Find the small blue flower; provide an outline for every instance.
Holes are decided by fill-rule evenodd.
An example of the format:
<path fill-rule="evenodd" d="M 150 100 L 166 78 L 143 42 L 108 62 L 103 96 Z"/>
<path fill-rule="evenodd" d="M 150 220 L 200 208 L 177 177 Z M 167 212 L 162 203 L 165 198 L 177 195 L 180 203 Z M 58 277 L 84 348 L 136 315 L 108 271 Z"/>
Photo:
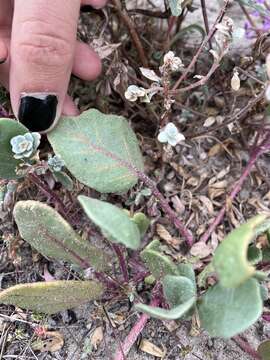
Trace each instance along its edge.
<path fill-rule="evenodd" d="M 41 137 L 39 133 L 27 133 L 24 135 L 20 135 L 13 137 L 10 141 L 11 147 L 12 145 L 12 150 L 15 155 L 14 156 L 15 159 L 30 158 L 36 151 L 40 143 L 40 141 Z"/>
<path fill-rule="evenodd" d="M 54 172 L 60 172 L 65 165 L 65 163 L 63 159 L 59 155 L 55 155 L 54 157 L 50 156 L 48 160 L 48 165 L 51 171 Z"/>

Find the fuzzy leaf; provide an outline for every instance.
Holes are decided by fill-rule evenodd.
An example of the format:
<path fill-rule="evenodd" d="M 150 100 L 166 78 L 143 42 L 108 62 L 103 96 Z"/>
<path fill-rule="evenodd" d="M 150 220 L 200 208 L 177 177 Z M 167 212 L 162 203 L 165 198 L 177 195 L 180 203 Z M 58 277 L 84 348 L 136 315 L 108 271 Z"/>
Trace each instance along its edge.
<path fill-rule="evenodd" d="M 262 254 L 262 250 L 258 248 L 254 245 L 250 245 L 248 249 L 248 255 L 247 253 L 248 260 L 250 263 L 250 264 L 254 265 L 258 263 L 263 260 L 262 259 L 263 255 Z"/>
<path fill-rule="evenodd" d="M 180 264 L 177 266 L 178 272 L 178 274 L 187 278 L 192 282 L 195 288 L 196 288 L 196 280 L 195 273 L 191 264 L 186 264 L 182 263 L 184 264 Z"/>
<path fill-rule="evenodd" d="M 156 279 L 160 279 L 167 275 L 178 275 L 178 271 L 177 267 L 168 256 L 165 255 L 160 252 L 159 247 L 160 243 L 156 240 L 154 240 L 142 251 L 140 255 L 142 259 L 151 273 Z"/>
<path fill-rule="evenodd" d="M 101 284 L 93 281 L 53 281 L 49 282 L 41 282 L 17 285 L 0 292 L 0 303 L 14 305 L 25 309 L 48 314 L 53 314 L 64 310 L 69 309 L 99 298 L 103 292 L 103 288 Z"/>
<path fill-rule="evenodd" d="M 249 244 L 254 238 L 256 234 L 256 227 L 260 226 L 265 221 L 266 217 L 265 215 L 259 215 L 255 217 L 231 232 L 221 243 L 215 253 L 213 260 L 213 264 L 218 275 L 221 285 L 225 287 L 237 287 L 249 278 L 253 276 L 255 272 L 255 268 L 248 262 L 247 253 Z"/>
<path fill-rule="evenodd" d="M 73 181 L 65 172 L 59 171 L 61 172 L 57 172 L 53 173 L 53 176 L 55 180 L 63 185 L 63 187 L 70 191 L 74 190 L 73 189 Z"/>
<path fill-rule="evenodd" d="M 211 336 L 229 338 L 244 331 L 256 321 L 260 317 L 263 308 L 259 283 L 254 279 L 249 279 L 244 283 L 236 288 L 231 289 L 222 287 L 220 283 L 212 287 L 208 290 L 206 292 L 198 302 L 198 307 L 200 319 L 202 323 L 202 327 L 206 329 Z"/>
<path fill-rule="evenodd" d="M 106 115 L 94 109 L 83 113 L 77 117 L 67 117 L 62 119 L 54 130 L 48 134 L 48 138 L 56 154 L 61 156 L 70 172 L 82 183 L 101 192 L 116 192 L 127 191 L 137 182 L 137 178 L 125 165 L 121 164 L 121 159 L 137 167 L 138 169 L 143 170 L 143 162 L 136 137 L 125 118 L 113 115 Z"/>
<path fill-rule="evenodd" d="M 18 226 L 21 237 L 31 245 L 39 252 L 45 256 L 64 261 L 70 262 L 77 265 L 82 268 L 86 268 L 92 265 L 97 271 L 105 270 L 108 266 L 109 260 L 102 250 L 90 245 L 87 240 L 83 240 L 61 216 L 53 209 L 47 205 L 36 201 L 29 200 L 27 201 L 19 201 L 16 205 L 13 212 L 15 220 Z"/>
<path fill-rule="evenodd" d="M 135 213 L 133 217 L 130 219 L 138 226 L 141 236 L 144 236 L 150 224 L 150 220 L 144 214 L 140 212 L 136 213 Z"/>
<path fill-rule="evenodd" d="M 186 277 L 182 276 L 166 275 L 168 276 L 165 276 L 162 282 L 163 283 L 163 287 L 164 295 L 169 304 L 172 308 L 184 303 L 192 298 L 196 296 L 196 288 L 194 287 L 194 283 Z"/>
<path fill-rule="evenodd" d="M 160 308 L 158 307 L 154 307 L 143 304 L 136 304 L 135 307 L 137 310 L 147 314 L 152 317 L 155 318 L 163 320 L 175 320 L 179 319 L 185 315 L 194 305 L 196 300 L 195 296 L 194 298 L 189 299 L 188 301 L 169 310 Z"/>
<path fill-rule="evenodd" d="M 262 360 L 269 360 L 270 358 L 270 340 L 267 340 L 263 342 L 259 345 L 257 352 L 258 350 L 259 355 L 260 355 Z"/>
<path fill-rule="evenodd" d="M 114 242 L 121 243 L 127 247 L 135 250 L 139 247 L 140 243 L 140 233 L 138 227 L 129 217 L 124 211 L 113 205 L 109 203 L 95 199 L 90 198 L 85 196 L 79 196 L 78 199 L 89 219 L 93 221 L 96 225 L 100 227 L 108 239 Z"/>
<path fill-rule="evenodd" d="M 9 119 L 0 119 L 0 178 L 7 179 L 14 179 L 18 178 L 15 171 L 16 167 L 21 163 L 21 160 L 16 160 L 12 151 L 12 146 L 11 148 L 10 140 L 14 137 L 19 135 L 23 135 L 28 132 L 27 128 L 26 128 L 21 124 L 17 121 Z"/>

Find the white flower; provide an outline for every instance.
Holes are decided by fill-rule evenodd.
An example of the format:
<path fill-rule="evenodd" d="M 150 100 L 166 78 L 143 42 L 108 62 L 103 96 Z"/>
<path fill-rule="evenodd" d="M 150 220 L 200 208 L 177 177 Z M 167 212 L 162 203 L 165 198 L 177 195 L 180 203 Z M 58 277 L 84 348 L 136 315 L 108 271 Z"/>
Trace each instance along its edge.
<path fill-rule="evenodd" d="M 183 62 L 182 61 L 179 57 L 176 57 L 173 51 L 169 51 L 169 52 L 165 54 L 164 59 L 164 65 L 160 68 L 161 72 L 164 72 L 164 69 L 167 68 L 174 72 L 181 70 L 184 66 Z"/>
<path fill-rule="evenodd" d="M 130 101 L 133 102 L 137 101 L 138 98 L 143 97 L 141 98 L 145 97 L 146 93 L 146 90 L 143 88 L 139 87 L 135 85 L 130 85 L 126 91 L 125 94 L 125 98 Z"/>
<path fill-rule="evenodd" d="M 167 143 L 171 145 L 171 146 L 175 146 L 182 141 L 185 140 L 185 136 L 179 132 L 177 128 L 174 124 L 170 122 L 163 128 L 161 130 L 158 136 L 158 140 L 162 143 Z"/>

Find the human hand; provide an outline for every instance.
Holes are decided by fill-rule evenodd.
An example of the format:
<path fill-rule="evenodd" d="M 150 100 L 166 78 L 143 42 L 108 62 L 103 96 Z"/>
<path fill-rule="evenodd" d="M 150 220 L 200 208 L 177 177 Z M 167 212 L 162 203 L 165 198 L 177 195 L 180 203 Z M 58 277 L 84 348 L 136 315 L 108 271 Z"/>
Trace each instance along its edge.
<path fill-rule="evenodd" d="M 67 94 L 67 90 L 71 73 L 85 80 L 93 80 L 101 73 L 101 63 L 96 53 L 86 44 L 76 41 L 77 25 L 81 5 L 90 5 L 96 8 L 100 8 L 106 4 L 107 0 L 1 0 L 0 21 L 0 83 L 9 89 L 13 111 L 18 120 L 24 124 L 31 131 L 42 132 L 52 130 L 62 112 L 66 115 L 78 115 L 78 110 Z"/>

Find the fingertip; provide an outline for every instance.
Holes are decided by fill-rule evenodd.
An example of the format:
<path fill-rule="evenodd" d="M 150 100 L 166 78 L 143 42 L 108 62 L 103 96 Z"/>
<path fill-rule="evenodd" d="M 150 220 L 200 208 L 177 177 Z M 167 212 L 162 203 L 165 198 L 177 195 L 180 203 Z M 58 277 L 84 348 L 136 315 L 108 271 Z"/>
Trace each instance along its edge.
<path fill-rule="evenodd" d="M 74 61 L 73 66 L 72 73 L 76 76 L 84 80 L 89 81 L 96 79 L 100 75 L 102 71 L 102 64 L 100 59 L 97 53 L 88 45 L 84 43 L 77 42 Z"/>
<path fill-rule="evenodd" d="M 8 50 L 7 46 L 4 41 L 0 39 L 0 64 L 2 64 L 7 60 L 8 56 Z"/>
<path fill-rule="evenodd" d="M 67 116 L 78 116 L 80 114 L 79 110 L 72 99 L 69 95 L 66 95 L 63 106 L 62 115 Z"/>

